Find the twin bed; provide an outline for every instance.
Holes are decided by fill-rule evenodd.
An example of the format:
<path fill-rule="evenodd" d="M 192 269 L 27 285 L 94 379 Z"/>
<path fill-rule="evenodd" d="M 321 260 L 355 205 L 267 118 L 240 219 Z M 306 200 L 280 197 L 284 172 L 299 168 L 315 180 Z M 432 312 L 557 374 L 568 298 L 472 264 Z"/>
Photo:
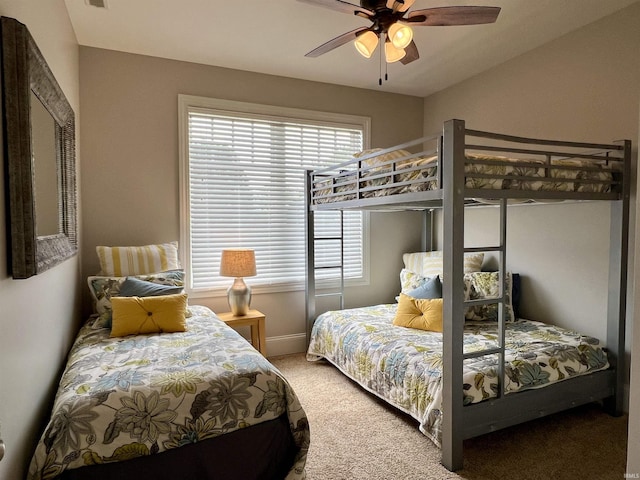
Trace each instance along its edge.
<path fill-rule="evenodd" d="M 463 440 L 589 402 L 602 401 L 611 414 L 621 414 L 623 393 L 627 249 L 628 245 L 630 141 L 611 144 L 581 143 L 523 138 L 467 129 L 463 120 L 446 121 L 442 132 L 388 149 L 363 152 L 347 163 L 307 173 L 307 290 L 308 360 L 326 359 L 363 387 L 418 420 L 420 430 L 442 448 L 442 464 L 452 471 L 463 467 Z M 506 260 L 507 204 L 516 203 L 565 201 L 608 201 L 611 205 L 611 235 L 607 335 L 602 341 L 551 325 L 518 318 Z M 315 236 L 314 217 L 319 211 L 346 210 L 440 210 L 442 219 L 442 251 L 405 254 L 401 282 L 405 296 L 437 278 L 442 279 L 440 322 L 433 331 L 395 326 L 402 303 L 326 312 L 316 316 L 316 298 L 327 294 L 316 290 L 315 246 L 324 239 Z M 466 207 L 494 203 L 500 210 L 499 245 L 464 247 L 464 216 Z M 498 257 L 499 271 L 491 273 L 468 266 L 467 258 L 489 252 Z M 415 318 L 429 325 L 436 318 L 426 306 Z M 414 284 L 405 288 L 406 276 L 414 276 Z M 420 305 L 422 296 L 412 300 L 414 309 Z"/>
<path fill-rule="evenodd" d="M 133 281 L 139 295 L 146 295 L 139 289 L 142 284 L 148 295 L 133 301 L 149 311 L 142 313 L 162 325 L 167 303 L 180 298 L 173 289 L 181 289 L 183 274 L 179 269 L 155 274 L 120 277 L 98 276 L 88 278 L 97 311 L 82 327 L 69 354 L 49 422 L 38 444 L 29 469 L 29 479 L 64 479 L 83 480 L 151 478 L 162 479 L 190 478 L 197 479 L 302 479 L 310 437 L 307 417 L 290 385 L 278 370 L 243 338 L 206 307 L 193 305 L 182 311 L 183 327 L 151 333 L 114 336 L 118 321 L 116 299 L 128 300 L 125 291 Z M 157 306 L 141 302 L 145 300 L 164 300 Z"/>

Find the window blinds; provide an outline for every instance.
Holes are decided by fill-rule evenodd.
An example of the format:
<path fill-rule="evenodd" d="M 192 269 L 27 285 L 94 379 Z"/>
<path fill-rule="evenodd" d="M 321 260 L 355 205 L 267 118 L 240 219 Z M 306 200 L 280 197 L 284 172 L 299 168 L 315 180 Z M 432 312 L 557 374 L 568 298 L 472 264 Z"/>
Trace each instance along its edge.
<path fill-rule="evenodd" d="M 318 168 L 346 161 L 363 148 L 363 129 L 323 124 L 316 121 L 303 122 L 288 118 L 188 107 L 188 168 L 190 232 L 190 289 L 194 291 L 229 287 L 229 279 L 219 276 L 220 253 L 224 248 L 254 248 L 258 275 L 251 280 L 252 287 L 281 286 L 283 290 L 302 284 L 305 274 L 304 180 L 305 169 Z M 345 241 L 344 248 L 345 278 L 361 278 L 363 274 L 363 214 L 359 212 L 344 212 Z M 340 234 L 339 212 L 316 215 L 316 236 L 336 236 Z M 316 247 L 317 263 L 326 266 L 340 264 L 340 242 L 324 242 Z M 324 269 L 318 278 L 336 278 L 340 270 Z"/>

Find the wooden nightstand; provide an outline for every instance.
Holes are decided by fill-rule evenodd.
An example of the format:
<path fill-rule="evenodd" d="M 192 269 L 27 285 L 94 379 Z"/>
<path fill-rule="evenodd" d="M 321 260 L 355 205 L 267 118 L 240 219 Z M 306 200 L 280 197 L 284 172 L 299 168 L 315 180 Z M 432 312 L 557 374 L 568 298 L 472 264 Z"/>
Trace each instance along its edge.
<path fill-rule="evenodd" d="M 232 327 L 246 326 L 250 326 L 251 330 L 251 343 L 262 355 L 266 357 L 265 319 L 265 315 L 257 310 L 249 310 L 246 315 L 241 316 L 237 316 L 230 312 L 226 312 L 217 314 L 220 319 Z"/>

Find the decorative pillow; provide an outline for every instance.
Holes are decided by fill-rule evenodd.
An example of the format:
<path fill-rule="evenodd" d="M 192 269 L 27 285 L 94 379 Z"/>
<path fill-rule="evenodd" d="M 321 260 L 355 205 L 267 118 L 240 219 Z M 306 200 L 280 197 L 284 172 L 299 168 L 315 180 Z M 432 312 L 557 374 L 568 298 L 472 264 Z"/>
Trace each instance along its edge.
<path fill-rule="evenodd" d="M 423 252 L 407 253 L 403 254 L 403 260 L 405 268 L 410 271 L 421 275 L 425 277 L 431 277 L 437 275 L 443 276 L 443 251 L 431 251 L 429 252 Z M 484 253 L 465 253 L 463 263 L 463 273 L 480 272 L 484 258 Z"/>
<path fill-rule="evenodd" d="M 424 283 L 418 287 L 406 293 L 410 297 L 418 299 L 431 299 L 442 298 L 442 284 L 439 277 L 437 275 L 428 279 L 425 279 Z"/>
<path fill-rule="evenodd" d="M 122 285 L 127 279 L 126 277 L 89 276 L 87 280 L 94 307 L 94 312 L 98 314 L 99 318 L 93 323 L 93 328 L 103 328 L 111 326 L 111 298 L 120 295 L 120 289 Z M 184 285 L 184 270 L 172 270 L 146 275 L 141 275 L 129 278 L 134 278 L 156 284 L 182 288 Z"/>
<path fill-rule="evenodd" d="M 401 293 L 396 314 L 393 321 L 393 325 L 430 331 L 438 332 L 442 332 L 443 328 L 442 310 L 443 306 L 443 299 L 415 299 Z"/>
<path fill-rule="evenodd" d="M 158 296 L 182 293 L 184 287 L 180 286 L 173 286 L 165 285 L 143 280 L 133 277 L 127 277 L 120 287 L 119 296 L 128 297 L 136 296 L 141 297 Z"/>
<path fill-rule="evenodd" d="M 407 151 L 399 149 L 361 161 L 364 168 L 371 167 L 369 171 L 371 172 L 392 170 L 392 163 L 386 163 L 411 155 L 411 153 Z M 374 148 L 357 153 L 352 156 L 355 158 L 360 158 L 384 150 L 380 148 Z M 408 160 L 397 163 L 396 167 L 397 167 L 406 162 L 411 162 L 411 160 Z"/>
<path fill-rule="evenodd" d="M 401 292 L 405 294 L 420 287 L 430 279 L 407 269 L 402 269 L 400 273 Z"/>
<path fill-rule="evenodd" d="M 176 269 L 180 268 L 178 257 L 178 242 L 171 242 L 163 244 L 140 246 L 115 247 L 97 246 L 96 251 L 99 259 L 101 270 L 101 274 L 107 276 L 116 276 L 139 275 Z"/>
<path fill-rule="evenodd" d="M 111 337 L 117 337 L 152 333 L 181 332 L 186 330 L 187 294 L 181 294 L 145 297 L 116 297 L 112 298 L 113 317 L 112 322 Z"/>
<path fill-rule="evenodd" d="M 464 301 L 497 297 L 499 292 L 499 272 L 473 272 L 464 274 Z M 438 276 L 432 277 L 425 277 L 403 268 L 400 275 L 401 285 L 401 294 L 416 298 L 430 298 L 420 296 L 420 293 L 425 291 L 434 292 L 438 290 L 433 279 L 437 277 L 441 296 L 442 284 Z M 483 320 L 497 321 L 498 303 L 493 304 L 479 305 L 465 308 L 465 318 L 468 320 L 485 321 Z M 514 314 L 513 293 L 513 275 L 507 271 L 505 290 L 505 302 L 506 314 L 505 318 L 507 322 L 513 321 L 518 317 Z M 401 297 L 397 297 L 398 302 Z"/>
<path fill-rule="evenodd" d="M 465 297 L 469 300 L 492 298 L 498 297 L 500 280 L 499 272 L 475 272 L 464 275 L 465 289 Z M 466 309 L 465 316 L 466 320 L 486 321 L 484 320 L 497 321 L 498 311 L 498 303 L 473 306 Z M 515 320 L 512 302 L 512 276 L 510 272 L 507 272 L 505 286 L 505 321 L 510 322 Z"/>

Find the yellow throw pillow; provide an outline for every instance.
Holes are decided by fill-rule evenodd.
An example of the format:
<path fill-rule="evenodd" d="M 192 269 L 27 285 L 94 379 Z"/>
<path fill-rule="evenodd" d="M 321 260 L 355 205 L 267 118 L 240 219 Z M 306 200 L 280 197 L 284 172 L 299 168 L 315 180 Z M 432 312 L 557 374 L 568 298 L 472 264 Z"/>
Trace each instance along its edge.
<path fill-rule="evenodd" d="M 160 296 L 142 297 L 112 297 L 112 322 L 111 337 L 117 337 L 142 334 L 170 332 L 181 332 L 186 330 L 187 302 L 187 293 Z"/>
<path fill-rule="evenodd" d="M 178 242 L 168 242 L 170 243 L 140 246 L 118 246 L 114 247 L 102 246 L 97 246 L 96 251 L 99 259 L 101 271 L 101 275 L 110 276 L 117 276 L 140 275 L 172 270 L 181 268 L 178 258 Z"/>
<path fill-rule="evenodd" d="M 438 332 L 442 332 L 443 328 L 442 307 L 443 309 L 443 299 L 416 299 L 402 293 L 400 295 L 396 316 L 394 316 L 393 325 L 430 331 Z"/>

